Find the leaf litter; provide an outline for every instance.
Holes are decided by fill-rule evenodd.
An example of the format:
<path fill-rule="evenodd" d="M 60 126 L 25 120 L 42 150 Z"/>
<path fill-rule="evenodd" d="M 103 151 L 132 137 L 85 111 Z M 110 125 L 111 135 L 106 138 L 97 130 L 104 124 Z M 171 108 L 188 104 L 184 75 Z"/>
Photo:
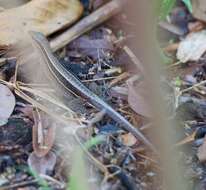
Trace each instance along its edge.
<path fill-rule="evenodd" d="M 70 125 L 74 128 L 76 127 L 75 134 L 81 128 L 77 122 L 84 117 L 84 123 L 90 121 L 96 111 L 91 105 L 86 102 L 83 103 L 87 111 L 82 115 L 72 122 L 72 111 L 67 107 L 52 96 L 39 89 L 34 88 L 35 84 L 27 84 L 25 80 L 24 82 L 15 81 L 15 77 L 11 76 L 6 82 L 2 80 L 3 84 L 10 85 L 18 98 L 18 103 L 12 116 L 14 118 L 22 117 L 32 130 L 32 141 L 24 144 L 17 150 L 12 146 L 9 150 L 12 154 L 16 162 L 11 166 L 14 171 L 10 177 L 12 178 L 10 183 L 5 183 L 3 188 L 8 188 L 16 185 L 17 187 L 22 185 L 22 180 L 26 181 L 23 186 L 30 185 L 31 175 L 23 169 L 16 169 L 16 165 L 20 163 L 33 170 L 39 174 L 48 175 L 57 183 L 63 183 L 68 180 L 68 171 L 72 166 L 71 155 L 75 150 L 71 140 L 73 137 L 65 124 Z M 137 160 L 144 161 L 145 158 L 136 156 L 140 147 L 140 143 L 130 134 L 119 129 L 116 123 L 106 117 L 92 124 L 93 129 L 89 128 L 82 129 L 82 133 L 78 138 L 83 142 L 95 135 L 95 136 L 104 135 L 106 141 L 99 144 L 86 151 L 86 155 L 92 159 L 92 164 L 88 164 L 92 175 L 87 179 L 95 184 L 99 181 L 95 177 L 97 168 L 103 172 L 98 174 L 100 178 L 104 182 L 103 187 L 107 187 L 115 186 L 120 189 L 123 186 L 128 189 L 135 189 L 135 181 L 138 181 L 137 186 L 142 186 L 139 181 L 147 183 L 149 189 L 153 183 L 143 177 L 148 173 L 143 167 L 150 171 L 153 166 L 149 161 L 147 165 L 137 162 Z M 114 55 L 116 51 L 122 51 L 121 47 L 114 47 L 113 34 L 110 29 L 106 29 L 106 38 L 104 35 L 99 37 L 99 31 L 105 31 L 105 27 L 92 31 L 90 39 L 86 38 L 86 42 L 89 46 L 80 45 L 72 50 L 79 51 L 71 55 L 68 51 L 64 57 L 65 65 L 70 61 L 74 63 L 73 68 L 76 72 L 77 77 L 86 82 L 90 89 L 96 92 L 104 99 L 114 105 L 113 106 L 132 121 L 134 113 L 128 108 L 127 99 L 117 96 L 112 98 L 108 96 L 108 92 L 110 85 L 114 86 L 126 83 L 126 79 L 133 75 L 128 73 L 125 77 L 120 77 L 123 71 L 116 66 Z M 33 176 L 36 181 L 31 186 L 35 188 L 44 186 L 39 178 Z M 61 121 L 64 121 L 63 129 L 59 130 L 53 131 L 52 126 L 57 124 L 56 128 L 62 127 Z M 3 174 L 9 174 L 7 171 L 8 166 L 4 166 Z M 143 122 L 144 118 L 140 117 L 138 123 L 139 127 Z M 57 110 L 51 109 L 50 104 L 55 105 Z M 55 145 L 54 139 L 60 139 L 59 143 Z M 109 82 L 117 77 L 121 78 L 111 83 Z M 143 170 L 143 173 L 139 174 L 135 170 Z M 19 176 L 25 176 L 17 181 L 15 180 Z M 130 177 L 131 173 L 135 173 L 134 177 Z M 68 121 L 64 118 L 69 114 Z M 91 66 L 85 69 L 87 64 Z M 144 146 L 142 152 L 146 152 Z M 6 151 L 6 144 L 3 145 Z M 154 170 L 151 176 L 156 173 Z M 94 48 L 93 44 L 98 44 Z M 79 56 L 79 54 L 84 54 L 84 56 Z M 71 49 L 70 45 L 66 48 Z M 48 177 L 45 179 L 50 182 Z M 137 96 L 133 93 L 131 96 Z M 95 84 L 91 85 L 90 81 Z M 77 72 L 78 68 L 81 72 Z M 59 149 L 55 149 L 57 145 Z M 109 179 L 113 179 L 111 183 Z M 60 132 L 60 137 L 57 136 Z M 56 172 L 56 167 L 59 172 Z M 108 78 L 111 76 L 115 78 Z M 54 187 L 52 183 L 49 184 Z"/>
<path fill-rule="evenodd" d="M 86 180 L 92 185 L 101 184 L 101 189 L 155 189 L 161 189 L 162 181 L 159 175 L 161 169 L 155 157 L 131 134 L 119 129 L 116 123 L 103 114 L 99 117 L 95 118 L 98 114 L 92 105 L 82 100 L 80 105 L 75 104 L 79 112 L 72 110 L 68 101 L 58 101 L 57 95 L 68 98 L 66 94 L 61 95 L 42 90 L 44 88 L 34 88 L 35 84 L 27 84 L 28 81 L 18 81 L 22 76 L 19 72 L 17 80 L 12 76 L 2 79 L 3 83 L 13 88 L 17 100 L 7 114 L 9 121 L 22 119 L 18 125 L 33 129 L 29 134 L 34 138 L 27 143 L 20 143 L 20 147 L 15 148 L 13 144 L 2 140 L 2 149 L 10 151 L 15 163 L 10 166 L 14 171 L 10 176 L 11 182 L 7 183 L 1 178 L 7 188 L 11 185 L 21 186 L 21 181 L 25 181 L 29 184 L 24 185 L 36 189 L 44 187 L 44 183 L 39 183 L 39 177 L 32 177 L 36 180 L 35 185 L 29 183 L 32 176 L 23 169 L 16 169 L 16 165 L 22 164 L 43 175 L 49 185 L 53 188 L 58 184 L 63 184 L 69 182 L 69 172 L 75 174 L 82 171 L 80 167 L 77 173 L 77 167 L 83 164 L 82 159 L 76 159 L 75 168 L 72 168 L 72 155 L 75 154 L 76 139 L 82 146 L 86 156 L 87 169 L 89 173 Z M 146 135 L 152 125 L 146 125 L 151 115 L 147 103 L 144 80 L 137 81 L 131 80 L 137 76 L 129 66 L 140 66 L 140 72 L 144 72 L 139 61 L 124 45 L 127 41 L 126 39 L 122 44 L 116 42 L 125 36 L 116 37 L 118 32 L 108 22 L 83 35 L 57 52 L 57 56 L 62 64 L 73 73 L 93 91 L 110 104 L 136 126 L 141 128 Z M 169 99 L 179 99 L 175 103 L 177 115 L 181 113 L 180 104 L 186 115 L 190 115 L 185 120 L 180 115 L 181 125 L 173 130 L 181 137 L 176 141 L 179 147 L 190 144 L 204 146 L 203 138 L 191 135 L 196 129 L 204 128 L 205 120 L 204 85 L 192 86 L 205 80 L 204 55 L 204 34 L 198 41 L 189 39 L 190 48 L 188 49 L 187 41 L 191 36 L 203 32 L 201 27 L 197 33 L 192 33 L 195 29 L 189 29 L 190 22 L 188 19 L 192 14 L 181 7 L 175 13 L 184 10 L 184 15 L 171 23 L 182 30 L 181 37 L 176 34 L 176 41 L 175 48 L 168 52 L 174 60 L 178 59 L 186 64 L 176 66 L 182 69 L 190 67 L 186 62 L 192 61 L 201 63 L 190 72 L 190 77 L 183 74 L 177 78 L 168 79 L 175 87 L 169 90 Z M 184 153 L 189 177 L 192 174 L 204 177 L 197 162 L 191 161 L 194 155 Z M 104 141 L 89 148 L 84 148 L 85 142 L 94 137 L 104 136 Z M 94 9 L 99 6 L 103 6 L 101 1 L 96 2 L 91 5 L 85 3 L 85 12 Z M 199 152 L 194 156 L 199 156 L 199 161 L 204 161 L 204 150 L 199 147 Z M 61 28 L 54 22 L 52 30 L 46 31 L 48 35 Z M 9 175 L 8 171 L 9 166 L 5 166 L 2 172 Z M 173 53 L 178 48 L 177 58 Z M 5 72 L 5 63 L 0 68 Z M 165 6 L 171 9 L 173 3 Z M 74 14 L 75 20 L 81 14 Z M 127 56 L 122 59 L 123 51 Z M 55 18 L 46 20 L 53 22 Z M 15 134 L 15 126 L 11 129 Z M 168 106 L 173 110 L 174 105 Z M 121 64 L 116 60 L 121 59 Z M 179 101 L 184 97 L 184 102 Z M 72 1 L 77 6 L 76 1 Z M 61 23 L 66 25 L 71 23 Z M 70 130 L 69 126 L 75 130 Z M 27 132 L 22 131 L 22 135 Z M 199 46 L 200 41 L 203 45 Z M 72 178 L 75 183 L 76 179 Z"/>

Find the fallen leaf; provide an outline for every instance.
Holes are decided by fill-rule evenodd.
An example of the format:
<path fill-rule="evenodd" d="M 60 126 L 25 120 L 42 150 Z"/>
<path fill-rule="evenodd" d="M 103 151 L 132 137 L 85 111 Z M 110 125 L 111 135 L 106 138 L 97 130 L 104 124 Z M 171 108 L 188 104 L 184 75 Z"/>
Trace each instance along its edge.
<path fill-rule="evenodd" d="M 132 146 L 136 144 L 137 143 L 138 143 L 137 139 L 130 133 L 125 134 L 121 135 L 122 140 L 124 145 L 128 146 Z"/>
<path fill-rule="evenodd" d="M 151 117 L 151 115 L 147 102 L 147 97 L 145 89 L 145 83 L 143 82 L 139 82 L 136 86 L 133 81 L 129 79 L 127 82 L 128 88 L 128 102 L 130 106 L 135 112 L 139 114 L 147 117 Z"/>
<path fill-rule="evenodd" d="M 192 32 L 197 32 L 203 30 L 205 27 L 205 23 L 204 23 L 200 21 L 194 21 L 196 22 L 192 22 L 188 24 L 189 31 Z"/>
<path fill-rule="evenodd" d="M 90 56 L 94 59 L 98 59 L 104 57 L 105 57 L 106 52 L 113 52 L 115 48 L 114 47 L 114 42 L 113 35 L 105 28 L 100 28 L 99 30 L 95 30 L 92 34 L 91 32 L 90 35 L 84 35 L 70 43 L 69 48 L 69 49 L 74 50 L 72 49 L 78 50 L 78 52 L 85 55 Z"/>
<path fill-rule="evenodd" d="M 7 123 L 8 118 L 9 118 L 13 111 L 15 106 L 15 98 L 13 94 L 10 89 L 6 86 L 2 84 L 0 84 L 0 126 L 1 126 Z"/>
<path fill-rule="evenodd" d="M 61 29 L 70 25 L 75 21 L 82 15 L 83 9 L 81 3 L 77 0 L 35 0 L 30 2 L 16 8 L 9 9 L 2 12 L 0 12 L 0 45 L 12 45 L 19 41 L 24 39 L 28 31 L 32 30 L 41 32 L 47 36 Z"/>
<path fill-rule="evenodd" d="M 205 162 L 206 160 L 206 137 L 204 137 L 204 142 L 203 143 L 198 149 L 197 155 L 200 162 Z"/>
<path fill-rule="evenodd" d="M 206 30 L 202 30 L 202 31 L 194 33 L 192 33 L 185 38 L 182 42 L 180 42 L 177 53 L 177 58 L 183 63 L 190 61 L 198 61 L 205 52 L 206 50 Z"/>
<path fill-rule="evenodd" d="M 49 152 L 48 154 L 43 157 L 39 157 L 34 153 L 36 152 L 32 152 L 29 156 L 28 160 L 28 164 L 31 169 L 39 174 L 42 174 L 51 175 L 51 174 L 54 169 L 56 162 L 56 156 L 53 152 Z"/>
<path fill-rule="evenodd" d="M 55 136 L 56 122 L 51 118 L 47 115 L 42 112 L 36 110 L 33 112 L 34 118 L 34 124 L 32 132 L 32 141 L 34 152 L 38 157 L 42 157 L 46 155 L 51 149 L 53 145 L 55 138 Z"/>

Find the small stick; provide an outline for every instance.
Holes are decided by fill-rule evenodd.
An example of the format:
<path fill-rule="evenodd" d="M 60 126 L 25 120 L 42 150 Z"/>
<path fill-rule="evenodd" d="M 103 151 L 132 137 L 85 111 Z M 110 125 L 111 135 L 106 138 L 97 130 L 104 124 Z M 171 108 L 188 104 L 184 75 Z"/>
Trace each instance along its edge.
<path fill-rule="evenodd" d="M 178 61 L 166 67 L 166 69 L 169 69 L 177 66 L 183 63 L 180 61 Z"/>
<path fill-rule="evenodd" d="M 130 75 L 128 72 L 125 72 L 121 74 L 114 79 L 110 82 L 109 87 L 110 88 L 118 83 L 123 80 L 127 79 Z"/>
<path fill-rule="evenodd" d="M 50 176 L 44 174 L 40 174 L 40 178 L 41 177 L 46 180 L 49 181 L 50 181 L 56 184 L 61 188 L 59 189 L 64 189 L 66 185 L 62 182 L 61 182 Z"/>
<path fill-rule="evenodd" d="M 91 119 L 88 123 L 88 127 L 90 127 L 96 123 L 102 120 L 102 119 L 106 113 L 106 110 L 101 110 L 100 112 L 96 113 L 94 118 Z"/>
<path fill-rule="evenodd" d="M 38 180 L 36 179 L 28 181 L 23 181 L 15 184 L 7 185 L 9 186 L 4 186 L 0 187 L 0 190 L 10 190 L 15 188 L 27 186 L 32 185 L 38 183 Z"/>
<path fill-rule="evenodd" d="M 195 84 L 192 86 L 188 88 L 184 89 L 181 91 L 180 90 L 180 94 L 182 94 L 191 90 L 195 88 L 203 85 L 206 84 L 206 80 L 204 80 L 200 82 L 196 84 Z"/>
<path fill-rule="evenodd" d="M 106 80 L 110 80 L 118 78 L 116 77 L 107 77 L 103 78 L 92 79 L 84 80 L 80 81 L 84 83 L 91 82 L 99 81 Z"/>
<path fill-rule="evenodd" d="M 127 2 L 126 0 L 113 0 L 95 11 L 88 16 L 79 21 L 79 22 L 72 27 L 67 30 L 57 37 L 52 39 L 50 42 L 50 45 L 52 49 L 54 52 L 62 48 L 73 40 L 77 38 L 86 32 L 97 26 L 110 18 L 120 12 L 120 11 Z"/>

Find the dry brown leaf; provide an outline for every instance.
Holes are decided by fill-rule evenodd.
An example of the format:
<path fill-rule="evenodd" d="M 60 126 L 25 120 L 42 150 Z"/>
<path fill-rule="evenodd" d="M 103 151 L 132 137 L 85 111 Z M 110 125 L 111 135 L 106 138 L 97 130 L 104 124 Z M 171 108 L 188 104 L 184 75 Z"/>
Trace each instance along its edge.
<path fill-rule="evenodd" d="M 149 107 L 147 103 L 147 97 L 145 89 L 145 83 L 143 82 L 141 82 L 136 85 L 135 85 L 133 81 L 129 79 L 127 82 L 128 88 L 128 102 L 130 106 L 135 112 L 139 114 L 147 117 L 151 117 L 151 113 L 149 109 Z"/>
<path fill-rule="evenodd" d="M 123 139 L 123 144 L 127 146 L 132 146 L 136 144 L 137 143 L 138 143 L 137 139 L 130 133 L 126 134 L 121 135 L 122 141 Z"/>
<path fill-rule="evenodd" d="M 31 169 L 39 174 L 43 174 L 50 175 L 51 173 L 54 169 L 54 167 L 56 163 L 56 156 L 53 152 L 49 152 L 48 154 L 43 157 L 38 157 L 33 151 L 29 156 L 28 160 L 28 164 Z"/>
<path fill-rule="evenodd" d="M 9 45 L 14 44 L 19 41 L 24 39 L 28 31 L 32 30 L 41 32 L 47 36 L 65 27 L 70 25 L 79 18 L 82 14 L 83 8 L 79 0 L 34 0 L 19 7 L 6 10 L 0 13 L 0 45 Z"/>
<path fill-rule="evenodd" d="M 2 84 L 0 84 L 0 126 L 5 124 L 12 113 L 14 109 L 15 105 L 15 98 L 13 94 L 8 87 Z"/>
<path fill-rule="evenodd" d="M 33 113 L 34 117 L 34 124 L 32 132 L 32 141 L 34 152 L 38 157 L 42 157 L 46 155 L 51 149 L 53 145 L 55 139 L 55 135 L 56 123 L 45 114 L 42 114 L 44 113 L 37 110 L 36 109 Z"/>
<path fill-rule="evenodd" d="M 200 21 L 195 21 L 197 22 L 192 22 L 188 24 L 189 31 L 192 32 L 197 32 L 203 30 L 205 27 L 205 23 L 204 23 Z"/>

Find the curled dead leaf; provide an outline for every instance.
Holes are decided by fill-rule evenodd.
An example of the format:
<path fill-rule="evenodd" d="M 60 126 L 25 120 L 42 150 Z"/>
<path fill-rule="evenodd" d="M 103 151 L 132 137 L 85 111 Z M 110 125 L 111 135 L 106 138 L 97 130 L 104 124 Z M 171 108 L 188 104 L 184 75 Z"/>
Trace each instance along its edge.
<path fill-rule="evenodd" d="M 6 86 L 2 84 L 0 84 L 0 126 L 5 124 L 12 113 L 14 109 L 15 105 L 15 98 L 13 94 L 10 89 Z"/>
<path fill-rule="evenodd" d="M 132 146 L 138 143 L 137 139 L 130 133 L 125 134 L 121 135 L 122 140 L 124 145 L 128 146 Z"/>
<path fill-rule="evenodd" d="M 36 152 L 32 152 L 29 156 L 28 160 L 28 164 L 31 169 L 39 174 L 43 174 L 50 175 L 54 169 L 56 162 L 56 155 L 52 152 L 50 152 L 46 155 L 42 157 L 38 157 L 35 153 Z"/>
<path fill-rule="evenodd" d="M 51 149 L 53 145 L 55 139 L 55 135 L 56 123 L 47 115 L 42 112 L 36 110 L 33 112 L 34 120 L 34 124 L 32 132 L 32 141 L 34 152 L 38 157 L 42 157 L 46 155 Z"/>

